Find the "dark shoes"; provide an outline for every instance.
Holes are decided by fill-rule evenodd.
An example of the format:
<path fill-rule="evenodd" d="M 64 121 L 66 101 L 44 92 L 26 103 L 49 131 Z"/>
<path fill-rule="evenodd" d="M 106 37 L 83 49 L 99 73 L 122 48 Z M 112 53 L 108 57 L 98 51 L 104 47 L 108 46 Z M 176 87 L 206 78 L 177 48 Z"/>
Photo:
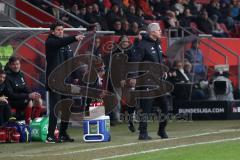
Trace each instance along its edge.
<path fill-rule="evenodd" d="M 159 136 L 163 139 L 167 139 L 168 137 L 168 136 L 165 131 L 158 131 L 157 135 L 158 133 L 158 137 Z"/>
<path fill-rule="evenodd" d="M 138 139 L 141 140 L 152 140 L 152 137 L 148 136 L 148 134 L 140 134 Z M 158 132 L 158 136 L 159 136 L 163 139 L 167 139 L 168 137 L 168 136 L 165 131 L 160 131 Z"/>
<path fill-rule="evenodd" d="M 148 134 L 139 134 L 139 138 L 137 139 L 142 140 L 152 140 L 152 137 L 148 136 Z"/>
<path fill-rule="evenodd" d="M 136 130 L 133 124 L 131 122 L 128 126 L 128 128 L 131 132 L 135 132 Z"/>
<path fill-rule="evenodd" d="M 47 140 L 46 138 L 45 143 L 52 144 L 57 143 L 61 143 L 62 141 L 58 139 L 57 139 L 54 137 L 47 137 Z"/>
<path fill-rule="evenodd" d="M 72 138 L 67 134 L 63 135 L 60 135 L 59 138 L 61 141 L 62 142 L 74 142 L 74 139 Z"/>
<path fill-rule="evenodd" d="M 47 137 L 46 141 L 45 142 L 45 143 L 52 144 L 56 143 L 69 142 L 74 142 L 74 139 L 70 138 L 71 137 L 67 134 L 65 135 L 63 135 L 59 136 L 59 139 L 57 139 L 54 137 Z"/>

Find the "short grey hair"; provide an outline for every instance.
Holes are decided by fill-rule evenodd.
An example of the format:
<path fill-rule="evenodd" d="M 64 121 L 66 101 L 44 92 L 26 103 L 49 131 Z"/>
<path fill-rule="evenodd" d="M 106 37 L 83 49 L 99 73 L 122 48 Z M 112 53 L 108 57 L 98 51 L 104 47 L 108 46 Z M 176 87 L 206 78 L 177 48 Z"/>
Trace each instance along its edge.
<path fill-rule="evenodd" d="M 160 28 L 159 23 L 150 23 L 147 27 L 147 32 L 157 31 L 161 29 Z"/>

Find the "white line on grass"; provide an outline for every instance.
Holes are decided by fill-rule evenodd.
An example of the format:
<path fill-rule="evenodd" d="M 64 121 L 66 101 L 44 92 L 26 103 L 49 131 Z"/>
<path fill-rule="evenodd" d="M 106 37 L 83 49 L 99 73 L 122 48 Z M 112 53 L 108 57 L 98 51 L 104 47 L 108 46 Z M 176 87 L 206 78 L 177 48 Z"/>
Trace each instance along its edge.
<path fill-rule="evenodd" d="M 130 156 L 142 154 L 155 152 L 160 151 L 174 149 L 188 147 L 199 145 L 210 144 L 218 143 L 223 142 L 238 140 L 240 140 L 240 137 L 236 137 L 238 138 L 226 139 L 219 140 L 204 142 L 194 143 L 190 144 L 180 145 L 172 147 L 163 148 L 148 150 L 144 151 L 136 152 L 125 154 L 118 155 L 107 157 L 100 158 L 94 159 L 92 160 L 100 160 L 113 159 L 117 158 Z"/>
<path fill-rule="evenodd" d="M 230 132 L 233 132 L 240 131 L 240 130 L 236 129 L 237 130 L 227 130 L 212 132 L 210 132 L 198 134 L 187 136 L 180 137 L 174 138 L 165 139 L 161 139 L 146 141 L 137 142 L 133 143 L 130 143 L 115 145 L 103 147 L 93 148 L 81 150 L 66 152 L 59 153 L 55 154 L 26 154 L 14 155 L 10 155 L 13 157 L 32 157 L 53 156 L 59 156 L 73 154 L 79 153 L 88 152 L 99 150 L 115 148 L 122 147 L 131 146 L 140 144 L 151 143 L 163 141 L 168 141 L 182 139 L 196 137 L 208 135 L 215 134 Z M 48 145 L 50 144 L 45 144 Z M 1 155 L 0 157 L 2 157 Z M 8 156 L 9 158 L 9 155 Z"/>

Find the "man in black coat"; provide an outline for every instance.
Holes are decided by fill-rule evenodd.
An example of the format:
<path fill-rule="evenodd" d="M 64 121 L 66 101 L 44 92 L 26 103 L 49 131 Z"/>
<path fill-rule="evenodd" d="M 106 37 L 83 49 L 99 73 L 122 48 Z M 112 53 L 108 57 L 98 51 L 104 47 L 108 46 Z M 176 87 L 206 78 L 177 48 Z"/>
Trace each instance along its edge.
<path fill-rule="evenodd" d="M 56 128 L 57 122 L 57 118 L 54 112 L 54 109 L 58 101 L 59 101 L 64 98 L 64 97 L 50 89 L 48 85 L 48 78 L 52 71 L 61 64 L 65 61 L 72 57 L 73 57 L 73 53 L 69 45 L 70 44 L 77 41 L 80 41 L 85 37 L 81 34 L 76 36 L 72 36 L 64 37 L 63 24 L 62 24 L 58 22 L 52 24 L 50 28 L 50 33 L 45 43 L 46 51 L 46 59 L 47 63 L 46 74 L 46 87 L 49 92 L 49 107 L 50 111 L 49 118 L 49 124 L 48 133 L 46 141 L 46 143 L 55 143 L 57 142 L 54 136 L 54 132 Z M 68 121 L 63 121 L 61 122 L 60 131 L 60 138 L 59 140 L 63 142 L 63 141 L 72 142 L 75 140 L 71 138 L 70 138 L 66 131 L 68 127 Z"/>
<path fill-rule="evenodd" d="M 152 23 L 148 25 L 147 29 L 147 33 L 138 44 L 135 49 L 129 61 L 132 62 L 145 62 L 162 63 L 163 59 L 162 51 L 161 46 L 159 42 L 159 40 L 161 37 L 161 29 L 158 23 Z M 139 100 L 140 114 L 140 118 L 139 129 L 140 131 L 139 136 L 139 140 L 148 140 L 153 139 L 148 135 L 147 126 L 147 120 L 148 116 L 151 112 L 154 104 L 159 106 L 161 109 L 161 114 L 167 115 L 169 102 L 168 97 L 165 95 L 162 96 L 157 98 L 143 98 Z M 167 119 L 162 119 L 164 120 L 159 120 L 159 126 L 158 135 L 162 138 L 168 138 L 168 137 L 165 131 L 165 128 L 167 124 Z M 131 79 L 130 81 L 130 85 L 135 86 L 136 84 L 136 79 Z M 146 87 L 142 87 L 143 90 L 147 90 L 150 88 Z M 149 85 L 147 81 L 143 82 L 147 85 Z"/>
<path fill-rule="evenodd" d="M 19 58 L 14 56 L 12 56 L 11 58 L 10 56 L 6 69 L 6 76 L 7 74 L 6 81 L 8 93 L 8 100 L 11 107 L 16 109 L 16 117 L 17 119 L 21 118 L 21 114 L 20 116 L 21 111 L 24 111 L 25 117 L 25 123 L 29 125 L 32 118 L 36 118 L 40 116 L 42 109 L 42 102 L 41 95 L 37 92 L 32 92 L 28 86 L 27 85 L 24 74 L 21 70 L 21 63 Z"/>
<path fill-rule="evenodd" d="M 1 69 L 0 70 L 0 126 L 4 123 L 8 121 L 11 114 L 10 106 L 9 106 L 7 98 L 8 94 L 7 88 L 5 82 L 6 77 L 6 73 Z"/>

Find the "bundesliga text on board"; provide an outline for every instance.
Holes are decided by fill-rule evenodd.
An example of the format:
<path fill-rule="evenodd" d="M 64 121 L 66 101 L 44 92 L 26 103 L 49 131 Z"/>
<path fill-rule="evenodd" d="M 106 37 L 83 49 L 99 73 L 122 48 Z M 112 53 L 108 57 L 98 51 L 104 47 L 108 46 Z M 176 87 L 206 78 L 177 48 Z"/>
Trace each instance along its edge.
<path fill-rule="evenodd" d="M 223 113 L 225 112 L 224 108 L 218 107 L 214 108 L 193 108 L 181 109 L 177 110 L 180 111 L 177 113 L 196 113 L 200 114 L 211 113 L 215 114 L 216 113 Z"/>
<path fill-rule="evenodd" d="M 233 107 L 232 110 L 233 113 L 240 113 L 240 107 Z"/>

